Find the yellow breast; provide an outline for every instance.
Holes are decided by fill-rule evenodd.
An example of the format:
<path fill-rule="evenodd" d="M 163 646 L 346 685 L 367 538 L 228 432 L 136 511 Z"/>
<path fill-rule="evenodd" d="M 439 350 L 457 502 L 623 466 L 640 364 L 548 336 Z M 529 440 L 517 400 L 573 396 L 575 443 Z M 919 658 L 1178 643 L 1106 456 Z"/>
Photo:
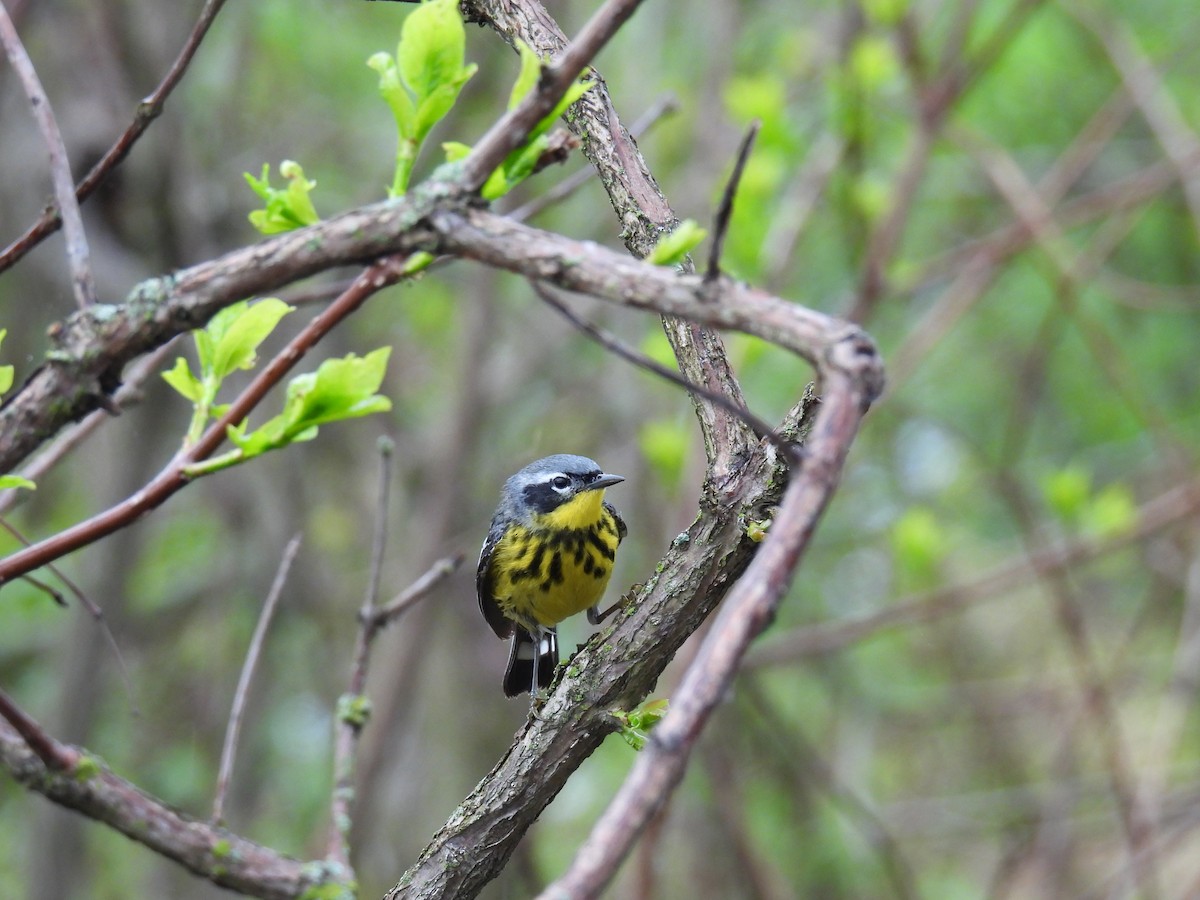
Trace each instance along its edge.
<path fill-rule="evenodd" d="M 531 631 L 539 627 L 549 627 L 598 603 L 608 584 L 619 540 L 616 522 L 602 504 L 602 490 L 584 493 L 550 513 L 537 517 L 532 528 L 514 526 L 495 548 L 492 564 L 495 580 L 495 599 L 505 615 Z"/>

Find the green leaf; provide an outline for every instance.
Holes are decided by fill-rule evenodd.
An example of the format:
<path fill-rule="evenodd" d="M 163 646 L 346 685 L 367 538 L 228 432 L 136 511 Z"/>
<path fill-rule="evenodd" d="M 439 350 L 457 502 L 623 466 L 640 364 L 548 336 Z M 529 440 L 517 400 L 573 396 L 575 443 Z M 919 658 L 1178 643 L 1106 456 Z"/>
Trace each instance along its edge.
<path fill-rule="evenodd" d="M 932 511 L 923 507 L 912 507 L 897 520 L 892 529 L 891 540 L 893 552 L 898 567 L 921 581 L 926 581 L 934 577 L 938 566 L 945 553 L 945 536 Z"/>
<path fill-rule="evenodd" d="M 204 395 L 204 389 L 202 384 L 191 372 L 187 361 L 180 356 L 176 361 L 174 368 L 162 374 L 163 379 L 184 397 L 194 403 L 200 402 Z"/>
<path fill-rule="evenodd" d="M 683 261 L 687 254 L 707 236 L 707 231 L 699 226 L 693 219 L 687 219 L 682 222 L 671 232 L 661 238 L 647 257 L 647 261 L 656 265 L 676 265 Z"/>
<path fill-rule="evenodd" d="M 32 481 L 26 478 L 15 475 L 0 475 L 0 489 L 23 489 L 36 490 L 36 484 Z"/>
<path fill-rule="evenodd" d="M 491 173 L 481 189 L 480 193 L 483 198 L 490 201 L 497 199 L 507 193 L 514 186 L 507 177 L 502 165 Z"/>
<path fill-rule="evenodd" d="M 249 301 L 243 300 L 225 307 L 214 315 L 204 327 L 193 332 L 193 338 L 197 349 L 201 378 L 212 374 L 215 369 L 216 349 L 223 339 L 226 333 L 249 306 Z"/>
<path fill-rule="evenodd" d="M 890 42 L 882 36 L 867 35 L 860 38 L 851 50 L 849 61 L 850 68 L 859 85 L 865 90 L 877 90 L 885 84 L 899 77 L 901 70 L 901 65 L 895 50 Z"/>
<path fill-rule="evenodd" d="M 656 480 L 669 488 L 674 489 L 680 484 L 691 440 L 691 430 L 681 422 L 672 420 L 658 420 L 643 423 L 638 432 L 638 442 L 643 455 L 654 473 Z"/>
<path fill-rule="evenodd" d="M 14 367 L 11 365 L 0 366 L 0 395 L 2 395 L 10 389 L 14 380 Z M 2 343 L 7 334 L 7 329 L 0 329 L 0 343 Z"/>
<path fill-rule="evenodd" d="M 511 152 L 504 161 L 489 177 L 480 193 L 486 200 L 494 200 L 502 196 L 526 178 L 533 170 L 548 144 L 548 139 L 544 136 L 539 136 Z"/>
<path fill-rule="evenodd" d="M 368 66 L 380 74 L 380 92 L 391 108 L 399 136 L 394 174 L 388 196 L 402 196 L 407 190 L 413 168 L 422 143 L 432 129 L 453 107 L 463 86 L 478 70 L 475 64 L 464 65 L 465 35 L 460 11 L 455 0 L 428 0 L 406 17 L 395 57 L 379 52 L 368 59 Z"/>
<path fill-rule="evenodd" d="M 1088 531 L 1102 537 L 1111 537 L 1132 529 L 1137 521 L 1137 508 L 1131 490 L 1125 484 L 1115 483 L 1107 486 L 1097 494 L 1084 515 L 1083 523 Z"/>
<path fill-rule="evenodd" d="M 471 146 L 461 142 L 452 141 L 442 142 L 442 146 L 445 156 L 446 162 L 456 162 L 467 157 L 472 150 Z"/>
<path fill-rule="evenodd" d="M 523 41 L 518 41 L 517 47 L 520 57 L 521 68 L 518 77 L 511 90 L 507 108 L 512 111 L 520 102 L 536 85 L 541 73 L 542 67 L 541 61 L 534 50 Z"/>
<path fill-rule="evenodd" d="M 1090 473 L 1081 466 L 1071 465 L 1042 479 L 1042 489 L 1047 502 L 1055 514 L 1065 523 L 1075 523 L 1079 521 L 1091 496 L 1092 479 Z"/>
<path fill-rule="evenodd" d="M 430 131 L 452 108 L 466 80 L 478 69 L 473 63 L 464 72 L 464 76 L 459 80 L 440 85 L 422 100 L 417 108 L 415 136 L 418 141 L 423 141 Z"/>
<path fill-rule="evenodd" d="M 350 694 L 344 694 L 337 700 L 337 719 L 358 729 L 363 728 L 367 723 L 372 712 L 372 705 L 370 699 L 362 695 Z"/>
<path fill-rule="evenodd" d="M 376 393 L 382 382 L 391 347 L 383 347 L 361 357 L 351 354 L 343 358 L 326 360 L 315 373 L 299 375 L 289 383 L 283 412 L 265 423 L 253 432 L 246 434 L 246 424 L 227 430 L 228 439 L 248 458 L 289 444 L 313 439 L 323 424 L 389 410 L 392 404 L 388 398 Z"/>
<path fill-rule="evenodd" d="M 648 733 L 667 713 L 670 704 L 667 699 L 646 700 L 633 710 L 628 712 L 618 710 L 610 711 L 620 724 L 620 732 L 622 737 L 634 750 L 639 751 L 643 749 L 648 739 Z"/>
<path fill-rule="evenodd" d="M 366 64 L 379 74 L 379 92 L 392 111 L 401 140 L 412 138 L 416 131 L 416 108 L 408 91 L 402 84 L 394 58 L 386 52 L 380 52 L 371 56 Z"/>
<path fill-rule="evenodd" d="M 909 4 L 908 0 L 864 0 L 862 7 L 868 18 L 872 22 L 884 26 L 893 26 L 900 22 L 908 10 Z"/>
<path fill-rule="evenodd" d="M 211 352 L 211 373 L 219 382 L 235 370 L 252 368 L 256 360 L 256 350 L 261 343 L 275 328 L 283 316 L 287 315 L 293 308 L 277 298 L 265 298 L 248 306 L 244 303 L 235 304 L 239 312 L 229 320 L 222 323 L 222 329 Z"/>
<path fill-rule="evenodd" d="M 402 27 L 396 58 L 401 76 L 419 102 L 430 96 L 438 87 L 453 83 L 461 77 L 465 53 L 465 31 L 459 10 L 457 0 L 428 0 L 407 16 Z"/>
<path fill-rule="evenodd" d="M 360 358 L 352 353 L 344 358 L 327 360 L 312 374 L 295 378 L 289 388 L 283 414 L 286 420 L 286 434 L 293 435 L 331 421 L 361 416 L 389 409 L 391 405 L 388 399 L 376 393 L 382 382 L 391 348 L 384 346 Z"/>
<path fill-rule="evenodd" d="M 285 160 L 280 165 L 280 172 L 288 182 L 285 188 L 277 189 L 270 186 L 269 165 L 264 163 L 261 178 L 256 178 L 249 173 L 243 175 L 253 191 L 265 201 L 265 208 L 250 212 L 249 218 L 253 226 L 263 234 L 271 234 L 284 232 L 315 223 L 320 219 L 311 200 L 310 194 L 317 183 L 306 178 L 300 165 L 292 160 Z"/>

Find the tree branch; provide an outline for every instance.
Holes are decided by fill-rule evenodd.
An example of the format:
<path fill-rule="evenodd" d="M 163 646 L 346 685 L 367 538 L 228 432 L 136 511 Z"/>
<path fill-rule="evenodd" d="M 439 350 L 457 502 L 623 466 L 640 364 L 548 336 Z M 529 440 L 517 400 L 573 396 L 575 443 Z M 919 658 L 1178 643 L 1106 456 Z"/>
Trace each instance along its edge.
<path fill-rule="evenodd" d="M 379 290 L 404 277 L 406 270 L 404 257 L 387 257 L 365 270 L 337 300 L 319 314 L 278 354 L 270 361 L 193 446 L 184 448 L 141 490 L 105 511 L 0 560 L 0 585 L 99 539 L 131 523 L 145 513 L 159 506 L 191 480 L 190 467 L 208 458 L 226 439 L 227 429 L 240 423 L 268 392 L 325 334 Z M 137 305 L 131 301 L 126 311 Z"/>
<path fill-rule="evenodd" d="M 59 805 L 105 824 L 216 885 L 266 900 L 291 900 L 307 890 L 328 883 L 336 876 L 319 863 L 303 863 L 177 811 L 112 773 L 101 760 L 45 737 L 55 747 L 54 757 L 71 762 L 68 767 L 48 766 L 9 724 L 0 723 L 0 765 L 22 784 Z"/>
<path fill-rule="evenodd" d="M 194 55 L 225 0 L 206 0 L 199 17 L 180 52 L 165 76 L 155 90 L 139 104 L 134 119 L 100 161 L 96 163 L 74 189 L 73 194 L 77 202 L 82 203 L 126 157 L 136 142 L 163 110 L 166 100 L 183 76 Z M 0 253 L 0 273 L 10 268 L 45 238 L 62 226 L 62 218 L 58 208 L 49 207 L 32 227 Z"/>
<path fill-rule="evenodd" d="M 245 704 L 267 631 L 283 589 L 289 571 L 300 544 L 301 537 L 298 532 L 287 544 L 253 634 L 235 691 L 221 756 L 211 819 L 214 825 L 224 825 L 224 802 L 231 778 Z"/>
<path fill-rule="evenodd" d="M 67 255 L 77 306 L 84 308 L 96 302 L 96 290 L 90 264 L 90 255 L 78 203 L 76 199 L 67 151 L 50 102 L 4 4 L 0 1 L 0 43 L 23 84 L 48 152 L 51 180 L 58 201 L 65 232 Z"/>

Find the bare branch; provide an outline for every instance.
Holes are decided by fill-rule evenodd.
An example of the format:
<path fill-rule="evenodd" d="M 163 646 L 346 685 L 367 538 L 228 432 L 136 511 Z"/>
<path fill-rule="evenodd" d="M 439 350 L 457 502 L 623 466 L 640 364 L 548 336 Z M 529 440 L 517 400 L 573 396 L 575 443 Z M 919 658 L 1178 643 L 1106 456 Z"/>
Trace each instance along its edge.
<path fill-rule="evenodd" d="M 0 42 L 23 85 L 48 151 L 51 178 L 64 224 L 68 262 L 77 306 L 84 308 L 96 302 L 96 290 L 90 264 L 90 254 L 77 200 L 67 152 L 59 127 L 49 100 L 3 2 L 0 2 Z"/>
<path fill-rule="evenodd" d="M 308 890 L 337 880 L 336 873 L 319 864 L 301 862 L 179 812 L 112 773 L 98 758 L 64 747 L 61 751 L 72 754 L 67 769 L 49 767 L 31 751 L 16 730 L 0 723 L 0 764 L 13 778 L 57 804 L 101 822 L 216 885 L 266 900 L 293 900 Z"/>
<path fill-rule="evenodd" d="M 893 628 L 914 626 L 965 610 L 978 603 L 1006 595 L 1051 573 L 1083 565 L 1090 561 L 1105 558 L 1120 549 L 1139 543 L 1169 527 L 1200 515 L 1200 480 L 1193 480 L 1175 487 L 1142 505 L 1132 528 L 1104 538 L 1083 538 L 1057 543 L 1048 543 L 1031 553 L 1024 553 L 998 565 L 973 579 L 941 588 L 927 594 L 903 597 L 883 610 L 853 618 L 840 619 L 795 629 L 759 646 L 747 659 L 748 668 L 794 664 L 801 660 L 834 653 Z"/>
<path fill-rule="evenodd" d="M 488 130 L 463 162 L 463 187 L 470 191 L 478 190 L 509 153 L 519 147 L 535 126 L 551 112 L 586 66 L 636 10 L 642 0 L 607 0 L 583 28 L 575 40 L 559 53 L 551 64 L 543 68 L 536 89 Z"/>
<path fill-rule="evenodd" d="M 38 757 L 48 769 L 58 772 L 69 772 L 79 761 L 79 753 L 60 744 L 44 731 L 40 725 L 17 706 L 15 702 L 4 691 L 0 690 L 0 714 L 13 728 L 24 742 Z M 0 740 L 4 736 L 0 732 Z"/>
<path fill-rule="evenodd" d="M 219 826 L 224 824 L 224 803 L 231 778 L 246 700 L 267 631 L 282 593 L 283 587 L 300 544 L 301 536 L 296 533 L 287 544 L 253 634 L 235 691 L 221 756 L 211 819 L 213 824 Z"/>
<path fill-rule="evenodd" d="M 390 625 L 416 604 L 427 597 L 439 583 L 459 568 L 465 559 L 462 553 L 446 557 L 437 561 L 419 578 L 411 585 L 386 604 L 374 610 L 371 617 L 372 633 L 377 632 Z"/>
<path fill-rule="evenodd" d="M 380 468 L 376 515 L 371 562 L 368 583 L 359 616 L 360 623 L 348 693 L 339 700 L 334 747 L 333 772 L 334 776 L 330 807 L 331 823 L 327 856 L 350 871 L 350 837 L 352 825 L 355 757 L 358 738 L 369 714 L 364 697 L 375 608 L 381 576 L 387 536 L 387 514 L 392 476 L 394 443 L 389 437 L 379 439 Z"/>
<path fill-rule="evenodd" d="M 32 546 L 16 552 L 0 561 L 0 585 L 111 533 L 160 505 L 189 482 L 189 467 L 210 457 L 226 438 L 227 429 L 240 423 L 268 392 L 330 330 L 381 289 L 406 276 L 405 257 L 388 257 L 366 269 L 337 300 L 319 314 L 278 354 L 266 365 L 220 417 L 193 446 L 181 450 L 155 478 L 141 490 L 115 506 Z"/>
<path fill-rule="evenodd" d="M 755 140 L 761 127 L 761 121 L 755 120 L 750 124 L 739 146 L 732 172 L 723 192 L 714 221 L 713 237 L 707 270 L 705 276 L 706 284 L 714 281 L 720 273 L 720 261 L 737 190 Z"/>
<path fill-rule="evenodd" d="M 181 79 L 203 39 L 225 0 L 205 0 L 205 4 L 181 51 L 156 89 L 139 104 L 134 120 L 101 159 L 74 189 L 73 194 L 77 202 L 82 202 L 88 198 L 116 166 L 121 163 L 150 124 L 161 114 L 167 98 Z M 45 211 L 40 220 L 0 253 L 0 272 L 10 268 L 35 246 L 63 225 L 59 209 L 51 208 Z"/>
<path fill-rule="evenodd" d="M 542 284 L 531 280 L 529 284 L 542 300 L 562 315 L 569 323 L 615 355 L 638 367 L 702 397 L 742 420 L 760 437 L 770 441 L 787 457 L 792 457 L 799 451 L 798 447 L 776 433 L 773 427 L 746 408 L 737 406 L 726 396 L 690 382 L 676 371 L 663 366 L 624 343 L 611 334 L 578 315 Z"/>
<path fill-rule="evenodd" d="M 820 517 L 835 490 L 846 455 L 869 401 L 870 388 L 850 359 L 830 360 L 822 368 L 822 403 L 808 441 L 802 466 L 792 476 L 765 541 L 744 573 L 724 598 L 712 627 L 673 695 L 670 709 L 651 733 L 649 743 L 637 758 L 627 778 L 578 851 L 568 871 L 541 894 L 542 900 L 565 896 L 581 900 L 598 896 L 664 799 L 681 779 L 692 749 L 703 726 L 729 688 L 750 642 L 771 622 Z"/>

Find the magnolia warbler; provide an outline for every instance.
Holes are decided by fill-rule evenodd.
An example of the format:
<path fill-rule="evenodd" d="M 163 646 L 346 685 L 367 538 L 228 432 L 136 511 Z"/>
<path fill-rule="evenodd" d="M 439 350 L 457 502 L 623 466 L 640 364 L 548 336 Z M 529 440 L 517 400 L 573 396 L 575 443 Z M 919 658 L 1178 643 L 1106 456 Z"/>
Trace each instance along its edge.
<path fill-rule="evenodd" d="M 559 659 L 556 631 L 557 623 L 586 609 L 590 623 L 598 624 L 612 609 L 601 614 L 596 610 L 610 577 L 618 545 L 628 531 L 616 509 L 603 499 L 605 489 L 624 480 L 622 476 L 606 474 L 595 461 L 578 455 L 557 454 L 532 462 L 507 480 L 479 558 L 476 583 L 480 609 L 491 628 L 500 638 L 511 638 L 509 658 L 503 681 L 504 695 L 512 697 L 529 690 L 535 699 L 539 689 L 550 685 Z"/>

